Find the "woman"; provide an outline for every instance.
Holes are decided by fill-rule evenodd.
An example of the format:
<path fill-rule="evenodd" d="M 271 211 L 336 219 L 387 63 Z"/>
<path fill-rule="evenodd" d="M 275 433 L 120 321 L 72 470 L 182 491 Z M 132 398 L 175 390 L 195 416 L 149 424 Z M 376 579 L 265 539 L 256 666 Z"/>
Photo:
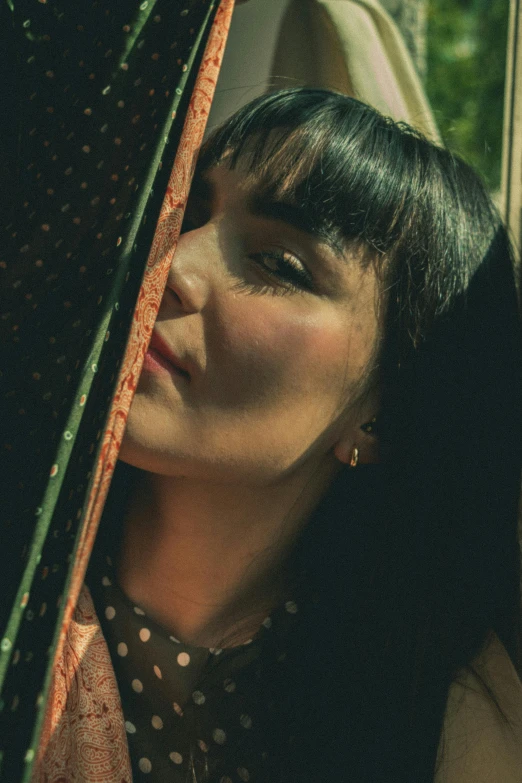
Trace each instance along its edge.
<path fill-rule="evenodd" d="M 103 629 L 121 694 L 134 780 L 256 781 L 499 781 L 522 781 L 522 689 L 512 663 L 518 663 L 519 583 L 516 508 L 521 456 L 520 337 L 509 242 L 482 185 L 467 165 L 404 125 L 394 123 L 358 101 L 325 90 L 293 89 L 265 95 L 241 110 L 209 139 L 200 155 L 185 221 L 126 430 L 121 459 L 86 582 Z"/>

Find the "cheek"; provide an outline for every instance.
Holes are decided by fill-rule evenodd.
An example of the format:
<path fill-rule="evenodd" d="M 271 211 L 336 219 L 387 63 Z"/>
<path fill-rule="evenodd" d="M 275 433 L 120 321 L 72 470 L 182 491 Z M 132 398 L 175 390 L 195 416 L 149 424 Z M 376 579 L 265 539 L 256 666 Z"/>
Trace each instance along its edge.
<path fill-rule="evenodd" d="M 287 404 L 291 395 L 293 404 L 321 400 L 323 404 L 331 401 L 333 407 L 338 406 L 343 394 L 360 376 L 366 364 L 371 346 L 371 339 L 357 319 L 348 317 L 346 311 L 319 302 L 313 310 L 289 302 L 289 297 L 253 298 L 249 302 L 237 301 L 225 313 L 216 332 L 219 336 L 214 356 L 220 367 L 221 391 L 235 407 L 254 403 Z"/>

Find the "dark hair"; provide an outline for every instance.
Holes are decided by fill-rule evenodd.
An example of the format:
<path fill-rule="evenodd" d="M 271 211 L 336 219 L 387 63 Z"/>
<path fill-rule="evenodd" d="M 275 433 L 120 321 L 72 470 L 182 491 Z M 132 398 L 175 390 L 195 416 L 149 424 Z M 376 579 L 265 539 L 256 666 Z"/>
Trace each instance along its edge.
<path fill-rule="evenodd" d="M 519 561 L 516 520 L 522 445 L 520 333 L 510 247 L 506 232 L 478 176 L 460 158 L 435 145 L 407 125 L 394 122 L 358 101 L 330 91 L 296 88 L 265 95 L 240 110 L 212 135 L 199 156 L 199 169 L 221 162 L 233 167 L 241 160 L 261 186 L 298 204 L 320 228 L 337 231 L 342 239 L 366 249 L 383 282 L 384 329 L 375 369 L 383 392 L 379 424 L 382 464 L 341 473 L 304 532 L 296 553 L 307 574 L 307 588 L 319 601 L 308 603 L 283 674 L 270 682 L 281 713 L 276 728 L 267 721 L 274 751 L 272 781 L 333 781 L 424 783 L 433 779 L 449 685 L 484 647 L 492 631 L 498 635 L 514 661 L 518 663 Z"/>

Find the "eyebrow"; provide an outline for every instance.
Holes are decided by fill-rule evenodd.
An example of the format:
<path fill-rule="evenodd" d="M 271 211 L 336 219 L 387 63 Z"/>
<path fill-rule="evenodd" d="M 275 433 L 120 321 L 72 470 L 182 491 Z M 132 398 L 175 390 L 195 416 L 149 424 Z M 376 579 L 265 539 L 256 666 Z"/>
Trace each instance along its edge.
<path fill-rule="evenodd" d="M 284 222 L 316 239 L 323 241 L 333 251 L 336 256 L 343 256 L 346 249 L 341 230 L 330 222 L 323 219 L 313 209 L 312 205 L 299 206 L 290 202 L 275 198 L 268 194 L 254 193 L 247 197 L 247 206 L 250 212 L 255 216 Z M 191 188 L 191 196 L 204 201 L 211 201 L 214 193 L 214 185 L 202 175 L 194 178 Z"/>
<path fill-rule="evenodd" d="M 343 244 L 340 230 L 329 222 L 323 220 L 313 211 L 311 206 L 303 207 L 284 201 L 271 198 L 262 194 L 254 194 L 248 198 L 247 202 L 250 210 L 254 215 L 270 219 L 282 221 L 312 236 L 325 242 L 332 251 L 338 256 L 342 255 L 345 249 Z"/>

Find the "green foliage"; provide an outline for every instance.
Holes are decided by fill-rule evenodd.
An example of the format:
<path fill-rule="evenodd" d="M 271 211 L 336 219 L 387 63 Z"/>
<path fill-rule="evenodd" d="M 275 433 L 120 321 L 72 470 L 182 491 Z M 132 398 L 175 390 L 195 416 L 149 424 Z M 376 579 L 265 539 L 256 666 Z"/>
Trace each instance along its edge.
<path fill-rule="evenodd" d="M 428 40 L 426 89 L 444 140 L 449 147 L 458 152 L 481 173 L 490 189 L 497 190 L 500 184 L 503 110 L 509 0 L 428 0 Z"/>

